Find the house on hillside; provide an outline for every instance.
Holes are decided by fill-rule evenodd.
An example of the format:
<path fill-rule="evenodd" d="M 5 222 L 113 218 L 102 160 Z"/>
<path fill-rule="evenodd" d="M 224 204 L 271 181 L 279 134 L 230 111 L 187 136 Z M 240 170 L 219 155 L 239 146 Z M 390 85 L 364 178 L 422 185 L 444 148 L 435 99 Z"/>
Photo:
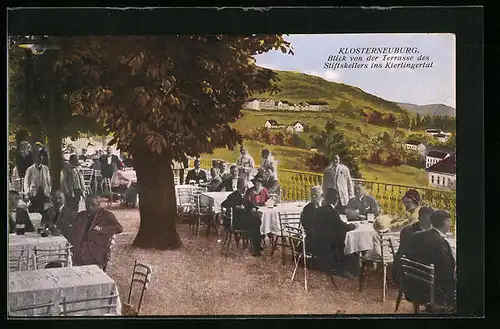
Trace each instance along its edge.
<path fill-rule="evenodd" d="M 439 134 L 443 134 L 444 133 L 441 129 L 437 129 L 429 128 L 430 129 L 426 129 L 425 131 L 427 135 L 434 136 Z"/>
<path fill-rule="evenodd" d="M 277 129 L 282 128 L 285 126 L 281 124 L 280 124 L 275 120 L 267 120 L 264 125 L 265 128 L 270 129 Z"/>
<path fill-rule="evenodd" d="M 426 170 L 429 183 L 430 186 L 448 189 L 456 189 L 456 159 L 454 155 L 451 155 L 427 168 Z"/>
<path fill-rule="evenodd" d="M 277 110 L 286 111 L 288 111 L 290 106 L 289 102 L 287 101 L 282 100 L 282 101 L 277 102 Z"/>
<path fill-rule="evenodd" d="M 450 153 L 443 151 L 436 150 L 432 150 L 427 153 L 425 161 L 425 165 L 426 169 L 441 161 L 446 158 L 450 156 Z"/>
<path fill-rule="evenodd" d="M 408 150 L 413 150 L 417 151 L 423 156 L 425 156 L 426 152 L 426 147 L 422 142 L 414 140 L 408 140 L 404 145 L 403 143 L 403 147 Z"/>
<path fill-rule="evenodd" d="M 290 125 L 286 127 L 285 132 L 289 134 L 293 134 L 294 132 L 293 126 Z"/>
<path fill-rule="evenodd" d="M 256 111 L 260 110 L 260 100 L 258 99 L 248 99 L 243 105 L 243 109 L 258 110 Z"/>
<path fill-rule="evenodd" d="M 309 111 L 320 111 L 326 109 L 328 109 L 328 103 L 324 101 L 308 101 L 307 103 L 309 106 Z"/>
<path fill-rule="evenodd" d="M 449 135 L 445 133 L 440 133 L 433 136 L 438 140 L 438 141 L 443 143 L 447 141 L 449 137 Z"/>
<path fill-rule="evenodd" d="M 270 100 L 261 100 L 259 105 L 261 110 L 275 110 L 276 104 L 275 106 L 275 101 L 268 99 Z"/>
<path fill-rule="evenodd" d="M 298 122 L 296 122 L 292 125 L 293 129 L 294 132 L 297 133 L 301 133 L 303 132 L 305 127 L 304 126 L 304 125 L 297 121 Z"/>

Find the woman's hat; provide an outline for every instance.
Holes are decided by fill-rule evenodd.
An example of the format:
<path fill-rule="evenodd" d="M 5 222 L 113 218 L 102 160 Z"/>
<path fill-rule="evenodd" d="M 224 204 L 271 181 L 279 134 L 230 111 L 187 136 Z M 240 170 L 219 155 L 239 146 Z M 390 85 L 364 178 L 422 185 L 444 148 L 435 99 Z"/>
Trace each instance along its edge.
<path fill-rule="evenodd" d="M 421 199 L 420 195 L 417 190 L 411 189 L 405 193 L 405 194 L 402 199 L 409 198 L 407 199 L 411 199 L 418 203 L 422 200 Z"/>
<path fill-rule="evenodd" d="M 376 219 L 373 225 L 374 229 L 378 232 L 384 232 L 388 231 L 391 227 L 391 223 L 392 219 L 389 215 L 379 215 Z"/>

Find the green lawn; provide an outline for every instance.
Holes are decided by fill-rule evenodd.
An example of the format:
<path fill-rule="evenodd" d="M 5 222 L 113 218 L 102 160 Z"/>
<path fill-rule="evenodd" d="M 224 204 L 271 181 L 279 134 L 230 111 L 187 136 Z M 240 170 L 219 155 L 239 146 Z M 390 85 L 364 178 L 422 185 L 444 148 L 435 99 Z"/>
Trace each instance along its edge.
<path fill-rule="evenodd" d="M 424 169 L 419 169 L 408 166 L 386 167 L 378 165 L 368 164 L 362 163 L 360 169 L 364 179 L 388 183 L 426 187 L 428 186 Z M 284 169 L 304 170 L 307 158 L 312 152 L 306 150 L 284 146 L 275 146 L 269 145 L 255 141 L 245 141 L 244 144 L 254 159 L 257 165 L 260 165 L 261 160 L 260 155 L 260 151 L 265 147 L 269 148 L 279 162 L 279 168 Z M 225 149 L 216 149 L 214 154 L 203 154 L 201 158 L 219 159 L 223 159 L 231 163 L 235 163 L 239 155 L 239 148 L 232 151 Z"/>

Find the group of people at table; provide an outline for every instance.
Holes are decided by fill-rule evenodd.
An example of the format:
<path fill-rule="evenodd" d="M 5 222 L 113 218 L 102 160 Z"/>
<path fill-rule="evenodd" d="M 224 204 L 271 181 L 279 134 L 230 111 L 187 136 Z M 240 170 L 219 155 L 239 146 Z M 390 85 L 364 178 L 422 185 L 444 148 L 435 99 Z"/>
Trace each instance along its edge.
<path fill-rule="evenodd" d="M 323 272 L 352 277 L 352 265 L 359 267 L 359 254 L 344 255 L 346 233 L 356 229 L 360 222 L 373 222 L 373 229 L 378 233 L 399 232 L 399 248 L 395 251 L 393 267 L 393 281 L 397 283 L 401 277 L 402 269 L 400 260 L 403 255 L 422 264 L 435 264 L 436 302 L 447 305 L 455 305 L 455 256 L 446 237 L 451 228 L 451 215 L 446 211 L 421 206 L 421 197 L 418 191 L 411 189 L 406 192 L 401 201 L 406 209 L 406 216 L 398 218 L 385 214 L 374 197 L 370 196 L 362 185 L 352 183 L 348 168 L 340 163 L 338 156 L 334 156 L 330 166 L 325 170 L 323 185 L 311 189 L 312 201 L 302 209 L 301 223 L 306 235 L 306 245 L 309 253 L 313 255 L 313 265 Z M 266 186 L 266 180 L 260 171 L 251 181 L 253 186 L 249 188 L 246 177 L 233 176 L 231 185 L 224 191 L 233 191 L 221 205 L 225 213 L 223 225 L 229 228 L 231 215 L 233 228 L 246 231 L 251 242 L 253 256 L 260 256 L 262 251 L 261 212 L 258 207 L 264 207 L 270 198 L 270 194 Z M 373 249 L 364 251 L 374 260 L 381 256 L 381 237 L 377 233 L 373 238 Z M 353 257 L 358 258 L 353 263 Z"/>

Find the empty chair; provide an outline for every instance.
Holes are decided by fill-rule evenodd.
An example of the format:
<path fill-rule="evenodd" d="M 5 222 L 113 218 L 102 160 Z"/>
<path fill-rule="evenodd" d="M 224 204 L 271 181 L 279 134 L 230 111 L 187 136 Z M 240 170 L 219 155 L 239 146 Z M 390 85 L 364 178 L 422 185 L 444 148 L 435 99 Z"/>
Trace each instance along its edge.
<path fill-rule="evenodd" d="M 81 168 L 82 173 L 84 182 L 84 186 L 87 194 L 92 194 L 92 189 L 91 185 L 94 172 L 94 170 L 90 168 Z"/>
<path fill-rule="evenodd" d="M 118 295 L 113 292 L 107 296 L 95 297 L 91 297 L 75 299 L 70 299 L 64 296 L 59 303 L 60 307 L 60 316 L 77 315 L 81 316 L 92 315 L 104 315 L 111 314 L 115 313 L 118 305 Z M 103 310 L 100 312 L 90 312 L 93 311 L 98 311 Z M 98 313 L 96 314 L 90 314 L 92 313 Z"/>
<path fill-rule="evenodd" d="M 64 247 L 55 249 L 44 249 L 36 247 L 33 250 L 33 266 L 35 270 L 39 269 L 46 268 L 67 267 L 71 265 L 71 250 L 72 246 L 68 244 Z"/>
<path fill-rule="evenodd" d="M 9 271 L 13 272 L 16 271 L 20 271 L 27 270 L 28 266 L 28 254 L 26 250 L 22 249 L 18 251 L 9 251 Z"/>
<path fill-rule="evenodd" d="M 299 227 L 301 215 L 301 213 L 289 213 L 285 214 L 280 212 L 278 215 L 280 226 L 280 235 L 275 237 L 273 241 L 272 252 L 271 254 L 273 255 L 278 245 L 282 247 L 282 263 L 285 264 L 286 254 L 286 248 L 289 248 L 293 253 L 292 247 L 284 229 L 285 225 Z"/>
<path fill-rule="evenodd" d="M 139 314 L 143 299 L 145 290 L 147 290 L 149 282 L 151 281 L 152 269 L 150 266 L 140 263 L 135 260 L 134 265 L 132 276 L 127 303 L 123 303 L 123 307 L 125 315 L 130 315 L 135 316 Z M 133 307 L 131 303 L 132 293 L 134 287 L 134 283 L 139 284 L 140 289 L 140 298 L 136 308 Z"/>
<path fill-rule="evenodd" d="M 382 233 L 374 236 L 374 246 L 378 249 L 380 246 L 380 250 L 375 250 L 377 252 L 369 252 L 361 257 L 361 272 L 359 278 L 359 291 L 361 292 L 363 289 L 364 280 L 366 276 L 366 268 L 368 263 L 372 263 L 381 264 L 383 273 L 382 281 L 382 301 L 385 301 L 386 296 L 387 284 L 387 267 L 393 263 L 394 257 L 395 252 L 394 251 L 392 240 L 395 236 L 389 233 Z"/>
<path fill-rule="evenodd" d="M 293 283 L 299 264 L 302 259 L 304 268 L 304 285 L 306 293 L 307 291 L 307 259 L 313 257 L 306 252 L 306 234 L 299 221 L 299 225 L 289 224 L 283 224 L 282 231 L 282 241 L 284 235 L 288 238 L 289 245 L 292 249 L 292 254 L 294 258 L 295 263 L 295 267 L 291 279 Z"/>
<path fill-rule="evenodd" d="M 222 209 L 223 218 L 230 224 L 225 228 L 225 237 L 222 246 L 226 246 L 225 253 L 226 259 L 228 254 L 231 242 L 234 238 L 237 248 L 239 245 L 239 240 L 242 239 L 243 241 L 243 248 L 245 249 L 247 245 L 248 241 L 248 231 L 241 229 L 235 229 L 233 225 L 234 224 L 233 213 L 233 209 L 229 207 L 229 211 Z"/>

